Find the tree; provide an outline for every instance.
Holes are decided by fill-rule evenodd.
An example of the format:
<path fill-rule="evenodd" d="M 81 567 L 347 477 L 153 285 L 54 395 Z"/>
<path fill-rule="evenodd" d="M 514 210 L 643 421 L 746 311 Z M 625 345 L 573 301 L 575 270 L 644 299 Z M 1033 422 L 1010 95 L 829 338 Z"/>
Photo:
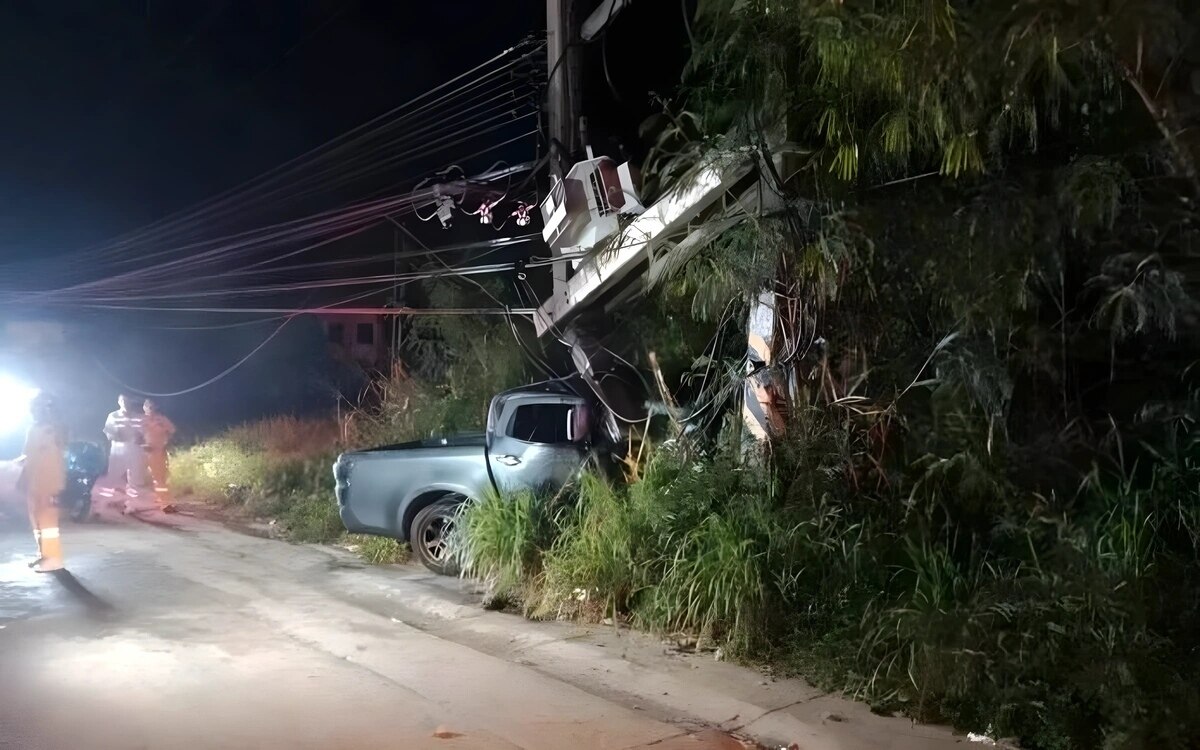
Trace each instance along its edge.
<path fill-rule="evenodd" d="M 864 554 L 888 575 L 858 572 L 808 638 L 854 644 L 836 659 L 835 681 L 879 702 L 1019 734 L 1031 747 L 1189 745 L 1200 731 L 1187 717 L 1200 699 L 1192 665 L 1200 599 L 1194 519 L 1200 519 L 1194 450 L 1200 313 L 1196 300 L 1198 114 L 1200 8 L 1180 0 L 703 0 L 695 20 L 696 46 L 678 111 L 651 167 L 666 182 L 723 153 L 753 153 L 760 180 L 777 199 L 739 213 L 712 215 L 697 236 L 655 258 L 663 298 L 686 298 L 692 316 L 744 333 L 747 312 L 765 290 L 776 310 L 769 371 L 782 418 L 768 467 L 785 510 L 804 517 L 805 482 L 837 495 L 842 528 L 871 537 Z M 713 398 L 748 370 L 740 352 L 705 371 Z M 816 604 L 780 594 L 804 621 Z M 1101 689 L 1083 688 L 1076 677 L 1087 669 Z M 859 586 L 870 604 L 853 604 Z"/>

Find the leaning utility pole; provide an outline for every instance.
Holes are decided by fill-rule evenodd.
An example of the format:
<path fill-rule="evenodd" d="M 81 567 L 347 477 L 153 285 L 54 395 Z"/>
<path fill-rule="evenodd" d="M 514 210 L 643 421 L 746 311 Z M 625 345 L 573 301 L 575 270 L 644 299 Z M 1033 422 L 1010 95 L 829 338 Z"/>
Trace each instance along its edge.
<path fill-rule="evenodd" d="M 550 140 L 550 167 L 554 177 L 561 180 L 564 175 L 562 163 L 564 159 L 571 159 L 580 148 L 577 142 L 578 122 L 581 111 L 580 49 L 576 41 L 578 23 L 574 0 L 547 0 L 546 10 L 547 26 L 547 61 L 548 69 L 547 92 L 548 128 Z M 552 265 L 554 296 L 566 294 L 569 263 L 559 262 Z"/>

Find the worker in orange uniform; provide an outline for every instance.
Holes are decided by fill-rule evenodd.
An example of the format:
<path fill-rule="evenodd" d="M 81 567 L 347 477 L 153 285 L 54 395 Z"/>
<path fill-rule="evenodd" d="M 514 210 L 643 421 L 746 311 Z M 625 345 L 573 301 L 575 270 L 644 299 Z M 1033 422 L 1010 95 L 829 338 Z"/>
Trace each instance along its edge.
<path fill-rule="evenodd" d="M 171 502 L 169 484 L 169 461 L 167 447 L 176 430 L 169 418 L 159 411 L 156 403 L 150 399 L 146 399 L 143 404 L 144 417 L 142 428 L 145 445 L 148 469 L 159 508 L 164 512 L 170 513 L 176 511 Z"/>
<path fill-rule="evenodd" d="M 32 401 L 31 410 L 34 422 L 28 433 L 23 457 L 23 468 L 19 485 L 26 495 L 33 532 L 39 548 L 39 558 L 30 565 L 38 572 L 52 572 L 63 568 L 57 497 L 66 486 L 65 452 L 67 443 L 66 429 L 60 421 L 52 398 L 43 392 Z"/>

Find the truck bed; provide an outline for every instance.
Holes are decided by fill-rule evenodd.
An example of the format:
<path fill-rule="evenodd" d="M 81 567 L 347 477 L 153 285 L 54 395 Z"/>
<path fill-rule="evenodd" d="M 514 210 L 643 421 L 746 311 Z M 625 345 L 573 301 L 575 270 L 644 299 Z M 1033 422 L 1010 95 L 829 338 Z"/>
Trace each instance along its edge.
<path fill-rule="evenodd" d="M 448 495 L 480 498 L 491 488 L 492 482 L 487 463 L 486 437 L 481 433 L 402 443 L 343 454 L 335 463 L 334 474 L 340 517 L 349 531 L 382 534 L 406 541 L 414 510 L 435 496 Z"/>

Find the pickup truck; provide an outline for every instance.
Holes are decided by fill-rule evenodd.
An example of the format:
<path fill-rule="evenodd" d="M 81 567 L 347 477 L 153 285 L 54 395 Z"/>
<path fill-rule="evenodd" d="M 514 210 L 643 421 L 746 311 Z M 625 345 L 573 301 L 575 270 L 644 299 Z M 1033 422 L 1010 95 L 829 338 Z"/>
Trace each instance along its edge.
<path fill-rule="evenodd" d="M 579 473 L 592 450 L 593 402 L 563 380 L 509 390 L 494 397 L 489 408 L 485 432 L 399 444 L 341 454 L 333 467 L 340 518 L 349 531 L 390 537 L 410 543 L 415 557 L 434 572 L 449 575 L 458 573 L 455 556 L 450 548 L 451 533 L 458 508 L 465 501 L 484 498 L 487 494 L 562 487 Z"/>

